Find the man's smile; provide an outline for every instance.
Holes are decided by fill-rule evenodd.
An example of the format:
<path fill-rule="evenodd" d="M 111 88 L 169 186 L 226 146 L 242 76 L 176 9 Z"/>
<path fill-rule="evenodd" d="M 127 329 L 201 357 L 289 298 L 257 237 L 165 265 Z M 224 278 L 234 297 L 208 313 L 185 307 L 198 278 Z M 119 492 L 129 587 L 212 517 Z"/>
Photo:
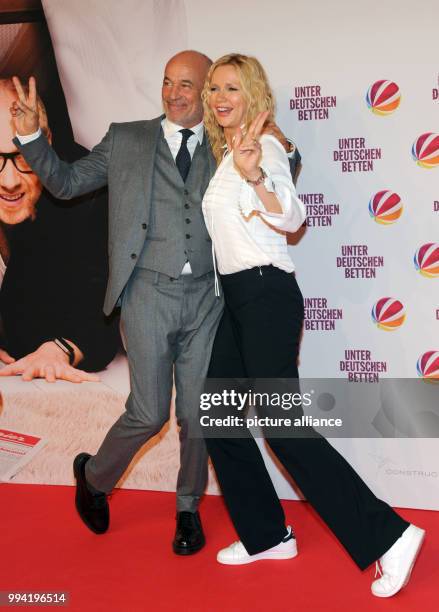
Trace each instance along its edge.
<path fill-rule="evenodd" d="M 167 101 L 166 104 L 171 107 L 174 108 L 183 108 L 187 107 L 187 104 L 184 102 L 175 102 Z"/>
<path fill-rule="evenodd" d="M 21 193 L 13 194 L 1 194 L 0 192 L 0 199 L 7 203 L 6 206 L 12 208 L 16 206 L 21 201 L 25 194 L 25 192 L 19 192 Z"/>

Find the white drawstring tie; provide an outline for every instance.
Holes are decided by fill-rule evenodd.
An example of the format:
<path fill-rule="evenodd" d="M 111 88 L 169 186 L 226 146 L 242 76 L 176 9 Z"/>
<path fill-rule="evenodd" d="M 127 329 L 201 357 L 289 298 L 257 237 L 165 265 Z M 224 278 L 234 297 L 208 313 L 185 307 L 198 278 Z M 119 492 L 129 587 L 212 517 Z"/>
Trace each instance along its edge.
<path fill-rule="evenodd" d="M 214 271 L 215 282 L 214 283 L 215 291 L 215 295 L 216 297 L 220 297 L 219 281 L 217 271 L 216 260 L 214 244 L 213 237 L 212 239 L 212 255 Z M 213 235 L 213 228 L 214 226 L 213 215 L 211 215 L 212 237 Z"/>

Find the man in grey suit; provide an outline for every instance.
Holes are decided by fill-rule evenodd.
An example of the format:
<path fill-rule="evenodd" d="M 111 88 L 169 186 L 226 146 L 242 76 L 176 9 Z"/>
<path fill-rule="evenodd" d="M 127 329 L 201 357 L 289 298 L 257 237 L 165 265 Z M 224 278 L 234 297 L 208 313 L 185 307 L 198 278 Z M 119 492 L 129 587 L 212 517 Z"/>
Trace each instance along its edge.
<path fill-rule="evenodd" d="M 17 135 L 16 144 L 48 190 L 59 198 L 68 199 L 109 184 L 109 278 L 103 311 L 109 315 L 120 299 L 129 362 L 131 390 L 124 413 L 109 431 L 96 455 L 81 454 L 75 460 L 74 468 L 77 481 L 76 505 L 81 518 L 93 532 L 102 533 L 108 529 L 109 514 L 106 496 L 118 482 L 135 454 L 168 421 L 174 371 L 176 391 L 176 413 L 180 431 L 180 467 L 177 485 L 177 529 L 173 547 L 176 554 L 191 554 L 205 545 L 197 505 L 207 482 L 207 453 L 201 436 L 189 436 L 190 429 L 197 426 L 199 398 L 217 325 L 222 311 L 222 300 L 215 297 L 211 245 L 201 212 L 201 201 L 216 165 L 205 137 L 202 123 L 203 113 L 200 95 L 211 60 L 199 53 L 188 50 L 172 58 L 166 65 L 162 91 L 165 116 L 153 120 L 111 125 L 103 140 L 85 157 L 72 164 L 62 163 L 39 130 L 35 80 L 30 79 L 28 93 L 15 78 L 19 100 L 11 109 Z"/>
<path fill-rule="evenodd" d="M 176 414 L 180 429 L 180 467 L 177 484 L 177 527 L 172 549 L 178 554 L 191 554 L 203 547 L 205 540 L 197 507 L 207 481 L 207 456 L 204 441 L 196 434 L 199 400 L 216 330 L 223 307 L 222 300 L 215 297 L 211 242 L 202 217 L 201 200 L 217 165 L 204 135 L 201 91 L 211 61 L 196 51 L 185 51 L 172 58 L 165 67 L 162 94 L 165 116 L 151 120 L 111 125 L 103 140 L 85 157 L 72 164 L 62 163 L 38 129 L 39 123 L 35 81 L 30 78 L 28 94 L 24 91 L 18 79 L 14 79 L 19 99 L 11 108 L 17 134 L 14 141 L 43 183 L 56 197 L 68 199 L 109 184 L 109 279 L 103 311 L 108 315 L 120 300 L 129 361 L 131 390 L 125 412 L 111 428 L 95 456 L 82 453 L 75 459 L 74 470 L 77 481 L 76 506 L 83 521 L 93 532 L 102 533 L 109 529 L 108 495 L 123 474 L 135 454 L 168 420 L 174 373 L 176 392 Z"/>

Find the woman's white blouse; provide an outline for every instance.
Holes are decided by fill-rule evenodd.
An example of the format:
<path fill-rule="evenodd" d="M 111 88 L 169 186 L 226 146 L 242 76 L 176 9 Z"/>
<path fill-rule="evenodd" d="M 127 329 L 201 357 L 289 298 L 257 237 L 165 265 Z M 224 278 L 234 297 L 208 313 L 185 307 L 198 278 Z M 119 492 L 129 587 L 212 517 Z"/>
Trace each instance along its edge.
<path fill-rule="evenodd" d="M 259 266 L 272 265 L 291 273 L 295 268 L 288 251 L 285 232 L 295 232 L 303 223 L 306 216 L 305 207 L 298 197 L 291 177 L 288 159 L 283 147 L 277 139 L 269 135 L 262 135 L 260 141 L 262 148 L 261 166 L 267 175 L 265 186 L 270 191 L 274 191 L 282 207 L 282 213 L 268 213 L 252 187 L 243 180 L 233 165 L 233 153 L 227 153 L 212 178 L 203 199 L 202 208 L 207 228 L 213 243 L 214 257 L 220 274 L 229 274 Z"/>

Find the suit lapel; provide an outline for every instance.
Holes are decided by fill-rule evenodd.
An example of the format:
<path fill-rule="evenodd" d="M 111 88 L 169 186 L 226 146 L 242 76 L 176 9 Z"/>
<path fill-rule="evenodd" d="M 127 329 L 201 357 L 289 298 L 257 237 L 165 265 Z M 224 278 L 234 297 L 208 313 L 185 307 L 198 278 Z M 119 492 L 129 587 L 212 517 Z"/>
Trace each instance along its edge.
<path fill-rule="evenodd" d="M 161 129 L 161 125 L 164 115 L 152 120 L 144 122 L 143 127 L 138 133 L 138 141 L 139 161 L 143 178 L 142 183 L 143 183 L 147 214 L 149 218 L 149 212 L 151 207 L 154 165 Z M 216 161 L 212 153 L 205 130 L 203 145 L 207 154 L 210 176 L 213 176 L 216 171 L 217 167 Z M 197 150 L 201 145 L 197 144 Z"/>
<path fill-rule="evenodd" d="M 153 180 L 154 164 L 160 133 L 162 120 L 165 116 L 161 116 L 153 120 L 145 122 L 142 130 L 139 130 L 139 160 L 142 169 L 144 193 L 148 217 L 151 206 Z"/>

